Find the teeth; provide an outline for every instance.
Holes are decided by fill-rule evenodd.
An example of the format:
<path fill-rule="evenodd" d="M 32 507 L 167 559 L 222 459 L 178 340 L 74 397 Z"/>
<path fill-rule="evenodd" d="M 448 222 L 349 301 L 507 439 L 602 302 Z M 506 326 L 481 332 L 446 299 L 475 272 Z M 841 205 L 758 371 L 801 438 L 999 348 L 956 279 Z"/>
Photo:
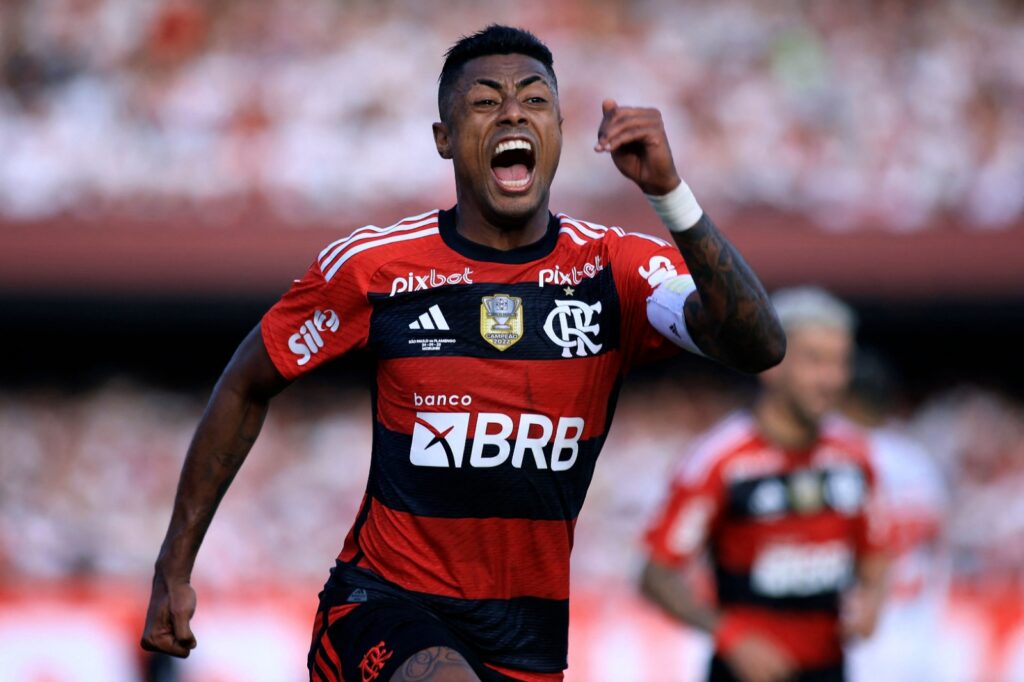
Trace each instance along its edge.
<path fill-rule="evenodd" d="M 512 188 L 516 188 L 525 187 L 529 182 L 531 178 L 527 178 L 522 180 L 499 180 L 500 184 L 506 187 Z"/>
<path fill-rule="evenodd" d="M 519 139 L 513 139 L 504 141 L 498 144 L 494 152 L 495 156 L 503 152 L 520 149 L 532 152 L 532 145 L 527 140 Z"/>

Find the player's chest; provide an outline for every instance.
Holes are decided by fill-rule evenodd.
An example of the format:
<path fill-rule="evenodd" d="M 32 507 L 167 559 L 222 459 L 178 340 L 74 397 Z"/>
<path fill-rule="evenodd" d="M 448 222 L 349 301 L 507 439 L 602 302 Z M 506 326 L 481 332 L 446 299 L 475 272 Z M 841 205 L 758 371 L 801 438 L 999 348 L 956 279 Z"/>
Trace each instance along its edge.
<path fill-rule="evenodd" d="M 369 298 L 372 305 L 369 343 L 379 357 L 454 356 L 505 359 L 554 360 L 593 357 L 619 349 L 621 313 L 612 268 L 597 255 L 564 263 L 550 262 L 501 267 L 460 262 L 449 267 L 418 267 L 398 262 L 377 274 L 384 286 Z"/>

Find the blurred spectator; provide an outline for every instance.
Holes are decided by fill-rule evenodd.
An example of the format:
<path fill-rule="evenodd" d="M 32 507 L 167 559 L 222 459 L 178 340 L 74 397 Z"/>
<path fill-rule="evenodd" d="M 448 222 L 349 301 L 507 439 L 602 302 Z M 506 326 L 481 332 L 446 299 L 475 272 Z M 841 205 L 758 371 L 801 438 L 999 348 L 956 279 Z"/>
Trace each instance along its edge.
<path fill-rule="evenodd" d="M 877 629 L 871 638 L 858 642 L 851 648 L 848 665 L 851 681 L 877 680 L 883 675 L 892 680 L 943 679 L 943 668 L 947 662 L 934 653 L 941 648 L 940 622 L 948 595 L 949 566 L 943 538 L 950 510 L 947 486 L 936 458 L 906 433 L 906 426 L 896 415 L 900 389 L 893 368 L 874 351 L 859 351 L 849 393 L 844 410 L 851 419 L 869 432 L 870 457 L 878 483 L 875 505 L 888 535 L 887 545 L 891 561 L 886 602 Z"/>
<path fill-rule="evenodd" d="M 728 0 L 558 3 L 526 0 L 496 16 L 492 8 L 469 2 L 290 0 L 200 2 L 196 0 L 17 0 L 0 4 L 0 215 L 17 220 L 111 208 L 148 211 L 214 202 L 264 202 L 285 219 L 302 219 L 397 201 L 436 201 L 451 194 L 449 169 L 436 156 L 428 125 L 436 118 L 436 79 L 444 50 L 458 36 L 496 19 L 530 26 L 552 44 L 561 81 L 567 138 L 558 190 L 569 202 L 622 191 L 614 170 L 589 155 L 603 97 L 662 107 L 678 157 L 703 200 L 711 204 L 797 210 L 832 230 L 871 223 L 912 231 L 944 216 L 978 228 L 1008 226 L 1024 217 L 1024 72 L 1024 14 L 1014 1 L 874 0 L 865 3 Z"/>

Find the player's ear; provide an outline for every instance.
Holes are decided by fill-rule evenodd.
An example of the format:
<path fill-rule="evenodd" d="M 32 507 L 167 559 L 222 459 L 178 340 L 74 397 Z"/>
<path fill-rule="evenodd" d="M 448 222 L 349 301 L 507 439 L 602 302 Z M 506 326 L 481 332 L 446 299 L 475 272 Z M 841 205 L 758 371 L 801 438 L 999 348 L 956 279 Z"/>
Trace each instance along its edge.
<path fill-rule="evenodd" d="M 435 140 L 435 144 L 439 155 L 445 159 L 452 159 L 450 133 L 447 124 L 440 122 L 435 122 L 432 127 Z"/>

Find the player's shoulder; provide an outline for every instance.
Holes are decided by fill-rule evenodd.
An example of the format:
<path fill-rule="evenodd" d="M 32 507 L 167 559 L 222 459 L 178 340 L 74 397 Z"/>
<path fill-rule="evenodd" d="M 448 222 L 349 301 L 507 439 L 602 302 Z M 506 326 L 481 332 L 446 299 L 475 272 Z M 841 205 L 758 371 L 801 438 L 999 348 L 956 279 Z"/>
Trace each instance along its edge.
<path fill-rule="evenodd" d="M 730 460 L 740 455 L 754 442 L 758 439 L 758 430 L 753 415 L 745 410 L 738 410 L 728 415 L 695 440 L 682 460 L 677 467 L 674 478 L 679 483 L 693 485 L 705 480 L 717 469 L 721 468 Z"/>
<path fill-rule="evenodd" d="M 611 249 L 665 247 L 671 246 L 667 241 L 658 237 L 641 232 L 627 230 L 617 226 L 606 226 L 597 222 L 576 218 L 564 213 L 559 213 L 555 215 L 559 222 L 559 230 L 560 238 L 568 241 L 578 246 L 585 246 L 597 242 L 601 242 Z"/>
<path fill-rule="evenodd" d="M 833 414 L 828 416 L 823 420 L 820 432 L 820 438 L 822 442 L 833 450 L 843 453 L 847 458 L 870 465 L 870 432 L 841 414 Z"/>
<path fill-rule="evenodd" d="M 424 240 L 439 238 L 439 209 L 432 210 L 404 218 L 386 227 L 381 227 L 372 224 L 361 227 L 328 244 L 317 254 L 317 265 L 325 280 L 330 281 L 343 269 L 371 273 L 404 252 L 423 250 Z"/>

